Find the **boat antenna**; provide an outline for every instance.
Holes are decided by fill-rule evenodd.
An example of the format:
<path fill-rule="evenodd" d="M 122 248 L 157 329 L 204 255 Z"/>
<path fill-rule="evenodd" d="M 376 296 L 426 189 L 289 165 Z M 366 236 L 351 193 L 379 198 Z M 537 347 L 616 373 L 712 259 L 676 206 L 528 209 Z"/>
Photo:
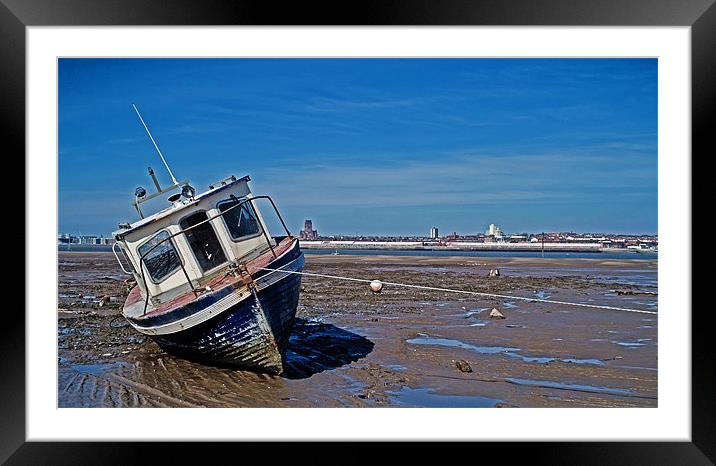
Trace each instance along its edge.
<path fill-rule="evenodd" d="M 140 120 L 151 140 L 154 146 L 163 162 L 171 177 L 174 185 L 178 185 L 179 183 L 174 176 L 165 159 L 153 137 L 142 117 L 135 104 L 133 102 L 132 105 Z"/>

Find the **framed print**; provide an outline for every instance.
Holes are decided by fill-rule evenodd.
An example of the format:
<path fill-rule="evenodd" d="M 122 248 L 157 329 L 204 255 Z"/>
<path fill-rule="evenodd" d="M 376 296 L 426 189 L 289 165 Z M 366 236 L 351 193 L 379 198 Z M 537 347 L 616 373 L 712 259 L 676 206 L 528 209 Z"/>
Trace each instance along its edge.
<path fill-rule="evenodd" d="M 234 440 L 260 455 L 270 440 L 285 454 L 310 453 L 309 441 L 322 441 L 369 461 L 368 452 L 346 442 L 407 441 L 412 454 L 423 454 L 433 441 L 476 442 L 498 453 L 511 440 L 543 462 L 714 462 L 712 380 L 704 314 L 693 310 L 692 248 L 692 155 L 713 150 L 706 123 L 714 102 L 716 8 L 711 1 L 609 2 L 404 3 L 362 3 L 350 11 L 304 5 L 273 9 L 256 2 L 174 3 L 55 2 L 2 0 L 4 134 L 26 164 L 26 314 L 7 313 L 0 456 L 10 464 L 133 462 L 147 454 L 196 454 L 210 441 L 212 451 L 232 452 Z"/>

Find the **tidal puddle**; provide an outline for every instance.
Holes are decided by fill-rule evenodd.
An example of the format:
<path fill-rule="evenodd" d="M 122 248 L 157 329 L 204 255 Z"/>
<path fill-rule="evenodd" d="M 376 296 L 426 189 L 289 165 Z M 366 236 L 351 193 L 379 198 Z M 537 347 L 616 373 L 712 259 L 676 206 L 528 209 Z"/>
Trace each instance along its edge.
<path fill-rule="evenodd" d="M 118 361 L 110 363 L 84 364 L 69 363 L 65 358 L 59 358 L 59 363 L 65 365 L 74 370 L 80 373 L 98 376 L 102 375 L 111 369 L 128 365 L 128 363 Z"/>
<path fill-rule="evenodd" d="M 448 395 L 438 394 L 427 388 L 419 388 L 415 389 L 406 386 L 397 391 L 389 391 L 385 393 L 393 396 L 392 400 L 399 405 L 413 407 L 442 408 L 465 408 L 469 407 L 484 408 L 493 407 L 502 400 L 478 396 L 468 396 Z"/>
<path fill-rule="evenodd" d="M 643 370 L 652 371 L 658 371 L 658 368 L 654 368 L 637 366 L 615 366 L 615 367 L 627 369 Z"/>
<path fill-rule="evenodd" d="M 397 364 L 388 364 L 383 366 L 384 367 L 388 369 L 398 371 L 402 371 L 407 370 L 407 367 L 403 365 Z"/>
<path fill-rule="evenodd" d="M 633 394 L 633 390 L 625 389 L 604 387 L 565 383 L 550 381 L 526 379 L 514 378 L 509 378 L 505 379 L 509 382 L 520 385 L 569 390 L 598 393 L 603 393 L 619 395 L 628 395 Z"/>
<path fill-rule="evenodd" d="M 79 334 L 84 336 L 88 336 L 92 335 L 92 330 L 88 328 L 75 328 L 67 326 L 63 326 L 58 328 L 58 335 L 63 336 L 67 336 L 73 334 Z"/>
<path fill-rule="evenodd" d="M 345 383 L 344 389 L 350 394 L 357 397 L 361 398 L 365 398 L 364 392 L 365 386 L 363 382 L 348 374 L 344 374 L 339 375 Z"/>
<path fill-rule="evenodd" d="M 522 360 L 526 362 L 534 362 L 544 364 L 552 362 L 556 359 L 548 357 L 527 357 L 521 356 Z M 517 356 L 519 355 L 515 355 L 513 356 Z"/>
<path fill-rule="evenodd" d="M 512 358 L 520 359 L 525 362 L 534 362 L 544 364 L 554 362 L 560 362 L 577 364 L 596 365 L 604 365 L 604 362 L 598 359 L 590 358 L 585 359 L 573 358 L 543 357 L 538 357 L 526 356 L 519 353 L 520 348 L 507 347 L 501 346 L 479 346 L 466 343 L 459 340 L 431 337 L 424 334 L 418 334 L 417 338 L 405 340 L 409 343 L 419 345 L 427 345 L 460 348 L 474 351 L 480 354 L 502 354 Z"/>
<path fill-rule="evenodd" d="M 446 317 L 462 317 L 467 319 L 479 314 L 489 309 L 487 308 L 474 308 L 476 309 L 471 309 L 459 314 L 448 314 L 444 316 Z"/>
<path fill-rule="evenodd" d="M 103 364 L 74 364 L 70 366 L 74 369 L 79 372 L 94 375 L 100 375 L 104 373 L 114 367 L 118 367 L 119 363 L 105 363 Z"/>
<path fill-rule="evenodd" d="M 564 358 L 558 360 L 564 362 L 569 363 L 582 364 L 595 365 L 604 365 L 604 362 L 602 360 L 593 358 L 580 359 L 576 358 Z"/>
<path fill-rule="evenodd" d="M 461 348 L 475 351 L 481 354 L 490 354 L 505 353 L 519 351 L 519 348 L 515 348 L 499 346 L 478 346 L 470 344 L 457 340 L 441 338 L 435 338 L 427 336 L 422 336 L 425 334 L 420 334 L 418 338 L 411 339 L 407 340 L 408 343 L 420 345 L 429 345 L 451 347 Z"/>

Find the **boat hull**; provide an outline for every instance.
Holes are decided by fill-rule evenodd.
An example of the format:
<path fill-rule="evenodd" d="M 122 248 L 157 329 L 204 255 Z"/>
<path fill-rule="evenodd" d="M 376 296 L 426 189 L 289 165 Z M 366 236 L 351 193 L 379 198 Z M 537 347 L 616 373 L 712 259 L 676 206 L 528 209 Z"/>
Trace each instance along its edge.
<path fill-rule="evenodd" d="M 187 304 L 173 307 L 168 312 L 144 314 L 136 317 L 125 316 L 137 330 L 149 336 L 166 352 L 189 360 L 277 374 L 283 372 L 283 359 L 294 322 L 301 286 L 301 272 L 304 262 L 304 257 L 296 242 L 289 250 L 254 273 L 246 283 L 234 283 Z"/>
<path fill-rule="evenodd" d="M 251 296 L 230 307 L 216 316 L 191 328 L 174 333 L 150 336 L 160 347 L 169 353 L 188 359 L 222 365 L 227 365 L 278 374 L 283 371 L 283 359 L 293 325 L 300 292 L 300 274 L 290 274 L 266 288 L 252 292 Z"/>

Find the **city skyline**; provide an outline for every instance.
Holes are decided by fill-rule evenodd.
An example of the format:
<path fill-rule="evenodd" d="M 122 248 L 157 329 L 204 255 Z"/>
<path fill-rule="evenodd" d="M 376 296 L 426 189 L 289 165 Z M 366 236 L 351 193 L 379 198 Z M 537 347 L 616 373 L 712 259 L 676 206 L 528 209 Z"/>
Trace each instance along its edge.
<path fill-rule="evenodd" d="M 373 234 L 369 232 L 349 232 L 326 234 L 319 234 L 317 229 L 312 227 L 316 238 L 341 237 L 363 236 L 366 237 L 401 237 L 446 238 L 454 235 L 467 237 L 482 236 L 489 236 L 489 224 L 487 229 L 468 232 L 460 232 L 453 230 L 444 230 L 434 225 L 428 228 L 427 232 L 418 232 L 401 235 L 393 235 Z M 657 237 L 658 233 L 642 232 L 612 232 L 604 230 L 585 231 L 563 230 L 505 231 L 501 228 L 499 228 L 501 234 L 497 236 L 509 237 L 515 235 L 532 235 L 537 236 L 542 234 L 549 235 L 574 233 L 573 234 L 588 236 L 610 236 Z M 71 236 L 75 238 L 113 239 L 111 232 L 98 233 L 96 232 L 80 232 L 58 231 L 58 237 L 67 238 Z M 305 231 L 298 228 L 300 227 L 292 228 L 289 225 L 289 229 L 295 236 L 299 236 Z M 435 231 L 435 236 L 431 235 L 434 227 Z"/>
<path fill-rule="evenodd" d="M 59 231 L 109 233 L 120 223 L 138 218 L 130 204 L 136 186 L 152 186 L 145 167 L 152 166 L 164 187 L 170 179 L 130 105 L 136 102 L 178 179 L 188 178 L 199 192 L 223 176 L 251 174 L 255 194 L 271 193 L 291 229 L 298 232 L 304 219 L 312 218 L 321 234 L 424 235 L 434 225 L 442 232 L 476 233 L 495 222 L 508 232 L 572 231 L 652 234 L 657 232 L 656 59 L 59 59 Z"/>

